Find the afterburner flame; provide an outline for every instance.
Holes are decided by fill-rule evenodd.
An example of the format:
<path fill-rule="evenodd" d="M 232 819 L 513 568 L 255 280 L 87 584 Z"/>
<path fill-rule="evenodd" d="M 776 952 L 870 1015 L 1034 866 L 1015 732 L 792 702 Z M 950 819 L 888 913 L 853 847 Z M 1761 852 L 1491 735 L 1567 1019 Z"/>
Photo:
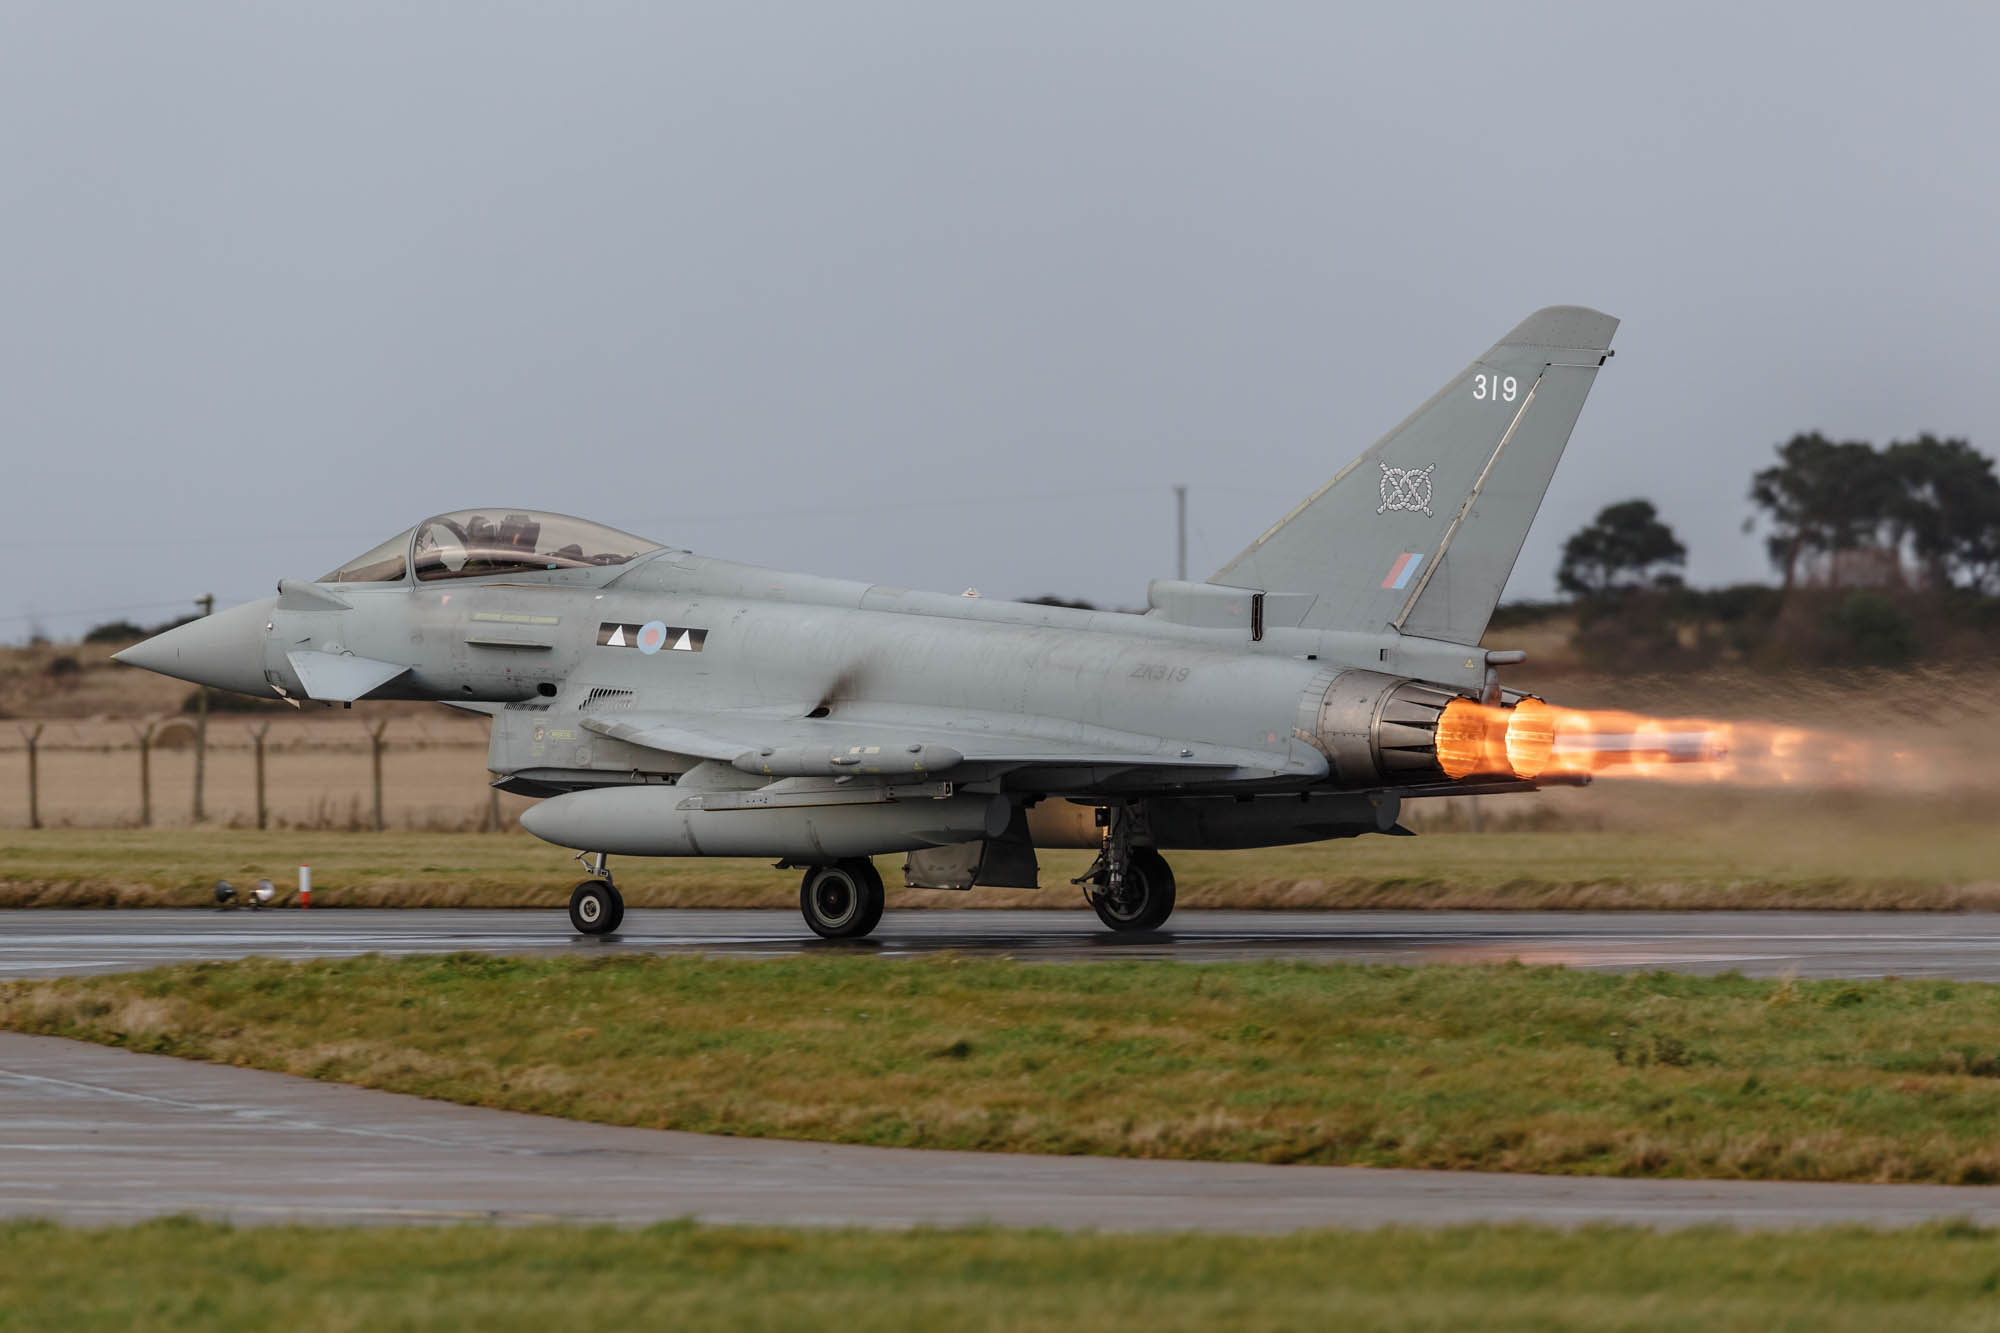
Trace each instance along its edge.
<path fill-rule="evenodd" d="M 1556 712 L 1541 700 L 1530 697 L 1522 699 L 1509 713 L 1505 725 L 1505 749 L 1509 769 L 1517 778 L 1532 779 L 1541 774 L 1550 760 L 1555 739 Z"/>
<path fill-rule="evenodd" d="M 1494 715 L 1501 713 L 1466 697 L 1448 703 L 1439 718 L 1436 733 L 1436 753 L 1438 763 L 1448 778 L 1457 779 L 1494 771 L 1494 766 L 1490 759 L 1491 737 L 1497 734 Z"/>
<path fill-rule="evenodd" d="M 1505 776 L 1542 781 L 1619 776 L 1760 786 L 1835 786 L 1893 781 L 1908 786 L 1921 770 L 1905 739 L 1837 730 L 1741 721 L 1652 717 L 1626 711 L 1563 709 L 1530 697 L 1508 706 L 1490 706 L 1465 697 L 1451 702 L 1437 721 L 1437 763 L 1450 778 Z"/>

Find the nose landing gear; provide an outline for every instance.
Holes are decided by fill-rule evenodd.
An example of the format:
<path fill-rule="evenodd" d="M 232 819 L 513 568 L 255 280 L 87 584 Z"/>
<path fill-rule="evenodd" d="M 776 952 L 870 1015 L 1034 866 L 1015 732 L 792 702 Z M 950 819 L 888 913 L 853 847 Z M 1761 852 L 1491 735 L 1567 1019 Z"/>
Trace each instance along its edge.
<path fill-rule="evenodd" d="M 576 885 L 569 901 L 569 915 L 573 928 L 580 934 L 603 936 L 615 932 L 621 924 L 625 909 L 622 896 L 615 887 L 603 853 L 596 853 L 590 864 L 591 877 Z M 584 860 L 587 854 L 579 853 L 576 859 Z"/>

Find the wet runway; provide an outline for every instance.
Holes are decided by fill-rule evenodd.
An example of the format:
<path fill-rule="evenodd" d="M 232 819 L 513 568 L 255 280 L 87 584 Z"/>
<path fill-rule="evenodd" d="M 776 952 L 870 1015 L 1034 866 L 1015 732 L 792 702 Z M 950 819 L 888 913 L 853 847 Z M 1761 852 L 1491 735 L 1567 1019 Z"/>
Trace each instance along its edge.
<path fill-rule="evenodd" d="M 1888 975 L 2000 981 L 2000 914 L 1741 912 L 1665 913 L 1284 912 L 1181 912 L 1158 935 L 1112 936 L 1086 911 L 931 910 L 890 912 L 871 940 L 836 943 L 817 940 L 792 911 L 631 910 L 620 935 L 597 940 L 574 935 L 562 911 L 321 909 L 314 911 L 27 911 L 0 913 L 0 979 L 123 970 L 181 961 L 265 955 L 293 958 L 468 951 L 573 953 L 613 951 L 779 956 L 827 951 L 901 957 L 948 951 L 1046 961 L 1161 959 L 1202 962 L 1266 959 L 1395 962 L 1524 962 L 1581 968 L 1862 978 Z"/>
<path fill-rule="evenodd" d="M 1715 1222 L 1762 1228 L 1853 1221 L 1889 1227 L 1949 1216 L 2000 1225 L 2000 1190 L 1941 1186 L 1629 1180 L 918 1151 L 729 1138 L 601 1126 L 442 1103 L 262 1072 L 151 1056 L 49 1038 L 0 1033 L 0 1216 L 42 1216 L 95 1225 L 184 1212 L 254 1224 L 282 1221 L 371 1224 L 472 1220 L 644 1222 L 685 1216 L 715 1222 L 892 1227 L 983 1222 L 1075 1228 L 1278 1232 L 1310 1227 L 1524 1220 L 1561 1225 L 1607 1220 L 1666 1227 Z"/>

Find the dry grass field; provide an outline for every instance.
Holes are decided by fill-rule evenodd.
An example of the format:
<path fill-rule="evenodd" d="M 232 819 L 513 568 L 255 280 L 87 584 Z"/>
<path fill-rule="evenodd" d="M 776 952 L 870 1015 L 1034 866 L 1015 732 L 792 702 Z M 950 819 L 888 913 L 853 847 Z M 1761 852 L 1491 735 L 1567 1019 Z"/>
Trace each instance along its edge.
<path fill-rule="evenodd" d="M 110 658 L 124 643 L 74 643 L 0 647 L 0 715 L 15 718 L 138 717 L 176 712 L 193 687 L 183 682 L 122 666 Z"/>

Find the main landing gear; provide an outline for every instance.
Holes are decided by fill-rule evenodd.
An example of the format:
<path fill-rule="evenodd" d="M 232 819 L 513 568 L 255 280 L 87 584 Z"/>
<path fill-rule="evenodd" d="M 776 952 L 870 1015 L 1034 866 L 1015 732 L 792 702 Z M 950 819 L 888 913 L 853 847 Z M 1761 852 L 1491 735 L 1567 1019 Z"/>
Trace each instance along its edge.
<path fill-rule="evenodd" d="M 589 935 L 605 935 L 615 932 L 621 924 L 625 909 L 622 896 L 615 887 L 603 853 L 596 853 L 590 864 L 591 876 L 575 886 L 569 902 L 569 915 L 573 928 L 579 933 Z M 579 853 L 577 860 L 585 860 L 585 854 Z"/>
<path fill-rule="evenodd" d="M 1151 845 L 1135 845 L 1134 838 L 1144 833 L 1142 818 L 1127 808 L 1113 806 L 1103 810 L 1104 828 L 1102 851 L 1088 872 L 1076 881 L 1104 925 L 1119 933 L 1153 931 L 1163 926 L 1176 906 L 1176 882 L 1166 859 Z"/>
<path fill-rule="evenodd" d="M 885 891 L 881 876 L 869 859 L 857 858 L 806 868 L 800 887 L 800 909 L 808 926 L 819 936 L 829 939 L 853 939 L 868 935 L 879 922 L 884 909 Z"/>

